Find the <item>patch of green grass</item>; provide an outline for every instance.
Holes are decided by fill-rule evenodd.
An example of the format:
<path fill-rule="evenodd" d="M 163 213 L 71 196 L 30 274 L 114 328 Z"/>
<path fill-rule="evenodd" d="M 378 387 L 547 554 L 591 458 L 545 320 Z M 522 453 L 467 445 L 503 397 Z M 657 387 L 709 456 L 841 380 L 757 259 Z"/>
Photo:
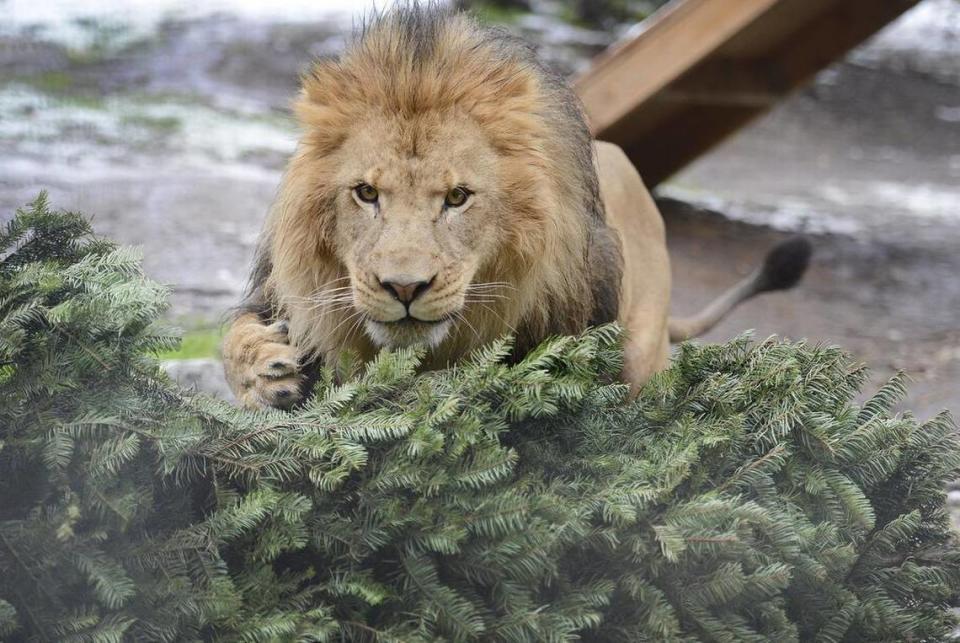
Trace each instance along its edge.
<path fill-rule="evenodd" d="M 564 2 L 560 5 L 556 15 L 562 21 L 573 26 L 585 29 L 594 30 L 609 28 L 613 24 L 618 24 L 639 22 L 645 19 L 660 6 L 666 3 L 666 0 L 593 0 L 590 5 L 578 8 L 574 2 Z"/>
<path fill-rule="evenodd" d="M 476 4 L 471 7 L 470 11 L 481 23 L 488 24 L 505 24 L 509 25 L 514 24 L 527 12 L 521 9 L 504 7 L 482 2 Z"/>
<path fill-rule="evenodd" d="M 157 355 L 160 360 L 209 358 L 218 358 L 220 345 L 222 341 L 223 335 L 221 328 L 208 328 L 189 331 L 185 333 L 179 348 L 173 351 L 166 351 Z"/>
<path fill-rule="evenodd" d="M 97 96 L 89 94 L 82 94 L 74 93 L 60 97 L 62 104 L 80 108 L 96 110 L 101 110 L 106 108 L 106 102 L 102 96 Z"/>
<path fill-rule="evenodd" d="M 181 128 L 182 124 L 180 119 L 172 116 L 166 117 L 156 117 L 140 114 L 124 115 L 121 120 L 125 124 L 137 126 L 152 130 L 161 133 L 168 134 L 176 132 Z"/>
<path fill-rule="evenodd" d="M 64 93 L 71 89 L 74 85 L 74 79 L 69 73 L 62 71 L 50 71 L 24 77 L 23 80 L 38 89 L 48 93 Z"/>
<path fill-rule="evenodd" d="M 84 31 L 89 40 L 86 46 L 82 48 L 72 48 L 67 51 L 68 59 L 75 64 L 92 64 L 100 62 L 114 56 L 120 51 L 129 46 L 130 26 L 122 23 L 105 22 L 94 18 L 82 18 L 74 21 L 76 25 Z"/>

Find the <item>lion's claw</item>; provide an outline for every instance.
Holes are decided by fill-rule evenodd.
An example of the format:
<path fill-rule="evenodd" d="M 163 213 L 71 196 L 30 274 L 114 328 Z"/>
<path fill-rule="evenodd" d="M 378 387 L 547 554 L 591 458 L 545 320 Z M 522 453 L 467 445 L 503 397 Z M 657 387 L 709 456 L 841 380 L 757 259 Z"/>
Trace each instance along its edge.
<path fill-rule="evenodd" d="M 299 365 L 295 360 L 285 359 L 278 359 L 265 364 L 263 369 L 256 372 L 258 376 L 270 379 L 278 379 L 295 374 L 299 371 Z"/>

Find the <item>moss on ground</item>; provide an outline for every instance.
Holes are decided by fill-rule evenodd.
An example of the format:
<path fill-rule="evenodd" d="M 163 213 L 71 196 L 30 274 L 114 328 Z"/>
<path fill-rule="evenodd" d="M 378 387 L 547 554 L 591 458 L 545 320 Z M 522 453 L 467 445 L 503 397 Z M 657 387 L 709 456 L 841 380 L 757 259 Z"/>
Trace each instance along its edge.
<path fill-rule="evenodd" d="M 163 352 L 157 355 L 162 360 L 212 358 L 220 358 L 220 346 L 223 336 L 223 328 L 211 328 L 194 329 L 186 332 L 178 349 Z"/>

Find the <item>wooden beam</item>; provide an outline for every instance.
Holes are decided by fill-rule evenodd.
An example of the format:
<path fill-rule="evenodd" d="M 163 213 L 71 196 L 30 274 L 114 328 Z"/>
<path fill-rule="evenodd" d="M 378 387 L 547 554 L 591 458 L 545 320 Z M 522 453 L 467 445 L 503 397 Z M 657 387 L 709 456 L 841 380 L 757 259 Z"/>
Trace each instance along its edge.
<path fill-rule="evenodd" d="M 694 104 L 743 106 L 768 108 L 784 97 L 792 88 L 780 66 L 762 61 L 740 60 L 725 58 L 711 58 L 696 66 L 690 71 L 652 96 L 650 100 L 661 102 L 676 102 Z"/>
<path fill-rule="evenodd" d="M 574 81 L 576 90 L 587 107 L 593 129 L 603 131 L 618 122 L 638 105 L 648 100 L 711 55 L 721 46 L 776 4 L 780 0 L 682 0 L 670 4 L 652 17 L 642 33 L 628 42 L 600 56 L 587 74 Z"/>
<path fill-rule="evenodd" d="M 825 67 L 918 2 L 918 0 L 675 0 L 660 14 L 651 18 L 641 35 L 601 56 L 590 71 L 574 82 L 596 137 L 622 145 L 650 186 L 656 185 L 770 108 Z"/>

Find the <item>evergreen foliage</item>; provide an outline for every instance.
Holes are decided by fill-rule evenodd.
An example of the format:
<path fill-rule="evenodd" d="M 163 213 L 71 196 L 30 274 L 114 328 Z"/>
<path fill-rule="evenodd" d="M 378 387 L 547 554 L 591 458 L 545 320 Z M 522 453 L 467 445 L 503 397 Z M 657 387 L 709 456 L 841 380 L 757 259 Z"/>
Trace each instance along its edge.
<path fill-rule="evenodd" d="M 248 412 L 179 389 L 162 374 L 152 356 L 176 343 L 158 324 L 166 292 L 143 277 L 136 253 L 96 239 L 78 215 L 50 212 L 43 196 L 0 232 L 0 634 L 14 640 L 436 641 L 440 640 L 593 641 L 939 640 L 953 625 L 947 607 L 960 590 L 960 554 L 950 532 L 942 488 L 960 469 L 957 435 L 946 414 L 923 423 L 890 411 L 904 391 L 897 378 L 862 405 L 853 403 L 865 374 L 838 349 L 743 339 L 722 346 L 683 345 L 669 370 L 654 378 L 635 403 L 613 379 L 619 367 L 618 331 L 611 326 L 548 341 L 516 364 L 508 364 L 509 341 L 498 342 L 458 368 L 418 375 L 416 351 L 385 352 L 367 366 L 346 363 L 325 374 L 312 401 L 296 412 Z"/>

